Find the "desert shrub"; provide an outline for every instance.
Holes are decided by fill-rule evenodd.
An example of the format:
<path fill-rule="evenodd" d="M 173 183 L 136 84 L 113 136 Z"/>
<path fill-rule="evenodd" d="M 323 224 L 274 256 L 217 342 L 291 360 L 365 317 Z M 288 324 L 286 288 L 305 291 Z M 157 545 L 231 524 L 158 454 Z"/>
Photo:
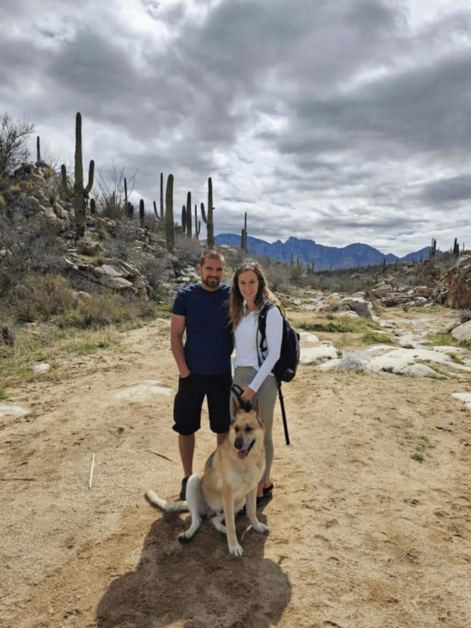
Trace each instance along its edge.
<path fill-rule="evenodd" d="M 372 320 L 359 317 L 354 318 L 346 317 L 338 317 L 340 318 L 324 319 L 318 319 L 310 322 L 302 321 L 297 326 L 306 331 L 315 332 L 344 333 L 360 333 L 365 332 L 368 328 L 375 329 L 380 329 L 380 325 Z"/>
<path fill-rule="evenodd" d="M 194 265 L 194 266 L 198 265 L 201 254 L 206 248 L 204 244 L 193 238 L 189 238 L 183 235 L 176 235 L 175 242 L 175 253 L 180 261 Z"/>
<path fill-rule="evenodd" d="M 167 262 L 166 258 L 148 257 L 139 264 L 139 270 L 146 278 L 154 293 L 153 297 L 158 299 L 163 283 L 169 280 L 169 271 L 167 267 Z"/>
<path fill-rule="evenodd" d="M 155 314 L 155 307 L 152 302 L 141 300 L 131 301 L 115 293 L 106 292 L 92 295 L 88 298 L 78 300 L 75 307 L 63 310 L 60 315 L 54 319 L 60 328 L 76 327 L 82 329 L 95 329 L 109 325 L 130 322 L 138 324 L 139 319 L 152 318 Z"/>
<path fill-rule="evenodd" d="M 16 292 L 15 304 L 16 316 L 17 321 L 22 322 L 31 322 L 39 320 L 47 320 L 52 316 L 74 306 L 76 299 L 66 279 L 61 276 L 48 275 L 44 276 L 31 275 L 27 277 L 22 285 L 21 289 Z"/>
<path fill-rule="evenodd" d="M 265 266 L 265 273 L 271 289 L 275 291 L 289 284 L 290 280 L 290 273 L 288 265 L 283 263 L 273 263 Z"/>
<path fill-rule="evenodd" d="M 23 289 L 22 287 L 28 277 L 32 275 L 43 274 L 50 272 L 57 266 L 57 262 L 62 258 L 63 252 L 54 232 L 46 224 L 37 224 L 26 232 L 22 224 L 17 224 L 14 215 L 11 219 L 6 216 L 0 214 L 0 309 L 7 309 L 15 299 L 15 294 Z"/>
<path fill-rule="evenodd" d="M 130 261 L 133 256 L 133 250 L 136 237 L 134 230 L 129 228 L 129 225 L 124 221 L 118 223 L 114 233 L 114 238 L 105 241 L 104 245 L 103 245 L 106 252 L 110 257 L 116 257 L 123 261 Z"/>
<path fill-rule="evenodd" d="M 370 345 L 375 344 L 394 344 L 394 343 L 391 337 L 385 334 L 379 334 L 372 331 L 366 331 L 360 338 L 361 343 Z"/>

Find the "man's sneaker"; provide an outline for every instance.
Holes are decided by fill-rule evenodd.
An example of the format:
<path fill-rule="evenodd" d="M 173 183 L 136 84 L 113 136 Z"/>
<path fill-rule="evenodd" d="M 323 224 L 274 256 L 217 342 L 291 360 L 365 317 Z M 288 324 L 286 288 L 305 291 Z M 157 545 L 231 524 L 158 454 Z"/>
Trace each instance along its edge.
<path fill-rule="evenodd" d="M 189 477 L 187 477 L 182 480 L 181 490 L 179 496 L 180 501 L 186 501 L 186 488 Z"/>

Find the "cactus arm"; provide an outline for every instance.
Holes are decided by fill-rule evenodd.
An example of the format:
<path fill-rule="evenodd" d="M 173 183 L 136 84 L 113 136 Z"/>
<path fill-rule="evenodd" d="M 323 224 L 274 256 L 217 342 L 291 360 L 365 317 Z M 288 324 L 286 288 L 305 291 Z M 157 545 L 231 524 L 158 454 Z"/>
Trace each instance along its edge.
<path fill-rule="evenodd" d="M 89 174 L 87 187 L 84 190 L 87 197 L 90 192 L 93 186 L 94 178 L 94 168 L 95 164 L 94 160 L 91 160 L 89 166 Z"/>
<path fill-rule="evenodd" d="M 68 184 L 66 166 L 62 163 L 61 168 L 62 186 L 64 190 L 66 197 L 69 198 L 73 196 L 73 191 Z"/>

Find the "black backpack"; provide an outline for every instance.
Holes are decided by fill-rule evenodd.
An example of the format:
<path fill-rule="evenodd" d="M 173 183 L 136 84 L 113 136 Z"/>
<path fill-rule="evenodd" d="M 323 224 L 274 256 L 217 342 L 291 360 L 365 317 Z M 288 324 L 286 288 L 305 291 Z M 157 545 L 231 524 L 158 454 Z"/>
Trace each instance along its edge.
<path fill-rule="evenodd" d="M 275 376 L 278 383 L 283 382 L 290 382 L 295 376 L 300 358 L 300 335 L 293 329 L 280 310 L 283 318 L 283 331 L 280 356 L 272 371 Z M 272 303 L 266 302 L 263 307 L 259 315 L 258 325 L 258 329 L 261 338 L 259 347 L 257 346 L 259 365 L 263 362 L 259 353 L 267 351 L 266 334 L 266 320 L 267 314 L 270 308 L 275 307 Z"/>

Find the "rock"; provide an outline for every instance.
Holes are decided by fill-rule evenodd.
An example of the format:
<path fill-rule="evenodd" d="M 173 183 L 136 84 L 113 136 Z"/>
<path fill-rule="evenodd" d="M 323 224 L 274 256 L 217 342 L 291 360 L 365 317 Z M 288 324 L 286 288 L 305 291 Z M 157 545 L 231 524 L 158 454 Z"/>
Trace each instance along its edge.
<path fill-rule="evenodd" d="M 371 303 L 361 298 L 346 297 L 340 300 L 340 305 L 339 309 L 344 311 L 350 309 L 358 315 L 362 317 L 371 319 L 372 317 L 370 310 L 372 307 Z"/>
<path fill-rule="evenodd" d="M 360 316 L 356 312 L 350 309 L 343 310 L 341 309 L 335 313 L 334 316 L 337 317 L 344 317 L 357 318 Z M 341 306 L 344 307 L 349 307 L 347 306 Z"/>
<path fill-rule="evenodd" d="M 453 397 L 464 403 L 467 409 L 471 411 L 471 393 L 452 393 L 452 397 Z"/>
<path fill-rule="evenodd" d="M 10 405 L 0 405 L 0 417 L 9 416 L 14 416 L 19 417 L 24 416 L 29 413 L 29 411 L 19 406 Z"/>
<path fill-rule="evenodd" d="M 366 372 L 370 370 L 367 365 L 359 356 L 354 353 L 347 353 L 342 359 L 332 360 L 323 364 L 320 368 L 325 371 L 334 369 L 337 370 L 360 370 Z"/>
<path fill-rule="evenodd" d="M 114 265 L 107 264 L 103 264 L 101 267 L 103 273 L 110 277 L 122 277 L 126 276 L 131 273 L 128 272 L 130 271 L 125 271 Z"/>
<path fill-rule="evenodd" d="M 329 344 L 311 348 L 301 348 L 300 364 L 309 364 L 321 359 L 328 359 L 337 358 L 337 351 L 333 346 Z"/>
<path fill-rule="evenodd" d="M 319 338 L 315 335 L 309 332 L 301 332 L 303 331 L 299 332 L 299 333 L 301 341 L 305 341 L 313 343 L 319 343 Z"/>
<path fill-rule="evenodd" d="M 454 328 L 451 333 L 456 339 L 461 340 L 471 340 L 471 320 L 465 323 Z"/>
<path fill-rule="evenodd" d="M 369 295 L 376 298 L 381 298 L 390 295 L 393 291 L 393 289 L 391 285 L 382 285 L 370 290 Z"/>
<path fill-rule="evenodd" d="M 445 278 L 448 289 L 448 302 L 451 308 L 467 308 L 471 306 L 471 256 L 465 255 L 460 258 L 455 266 L 449 270 Z"/>

